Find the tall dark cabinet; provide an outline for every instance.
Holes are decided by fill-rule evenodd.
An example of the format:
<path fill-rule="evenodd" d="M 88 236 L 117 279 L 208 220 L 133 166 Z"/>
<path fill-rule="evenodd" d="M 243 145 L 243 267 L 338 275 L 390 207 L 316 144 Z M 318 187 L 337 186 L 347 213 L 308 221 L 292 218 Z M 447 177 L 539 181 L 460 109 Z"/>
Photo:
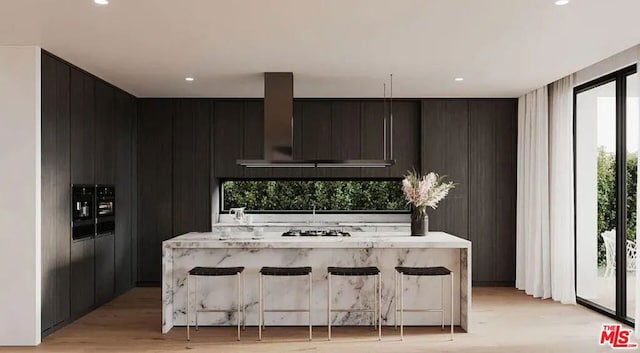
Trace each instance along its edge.
<path fill-rule="evenodd" d="M 70 226 L 71 218 L 69 185 L 70 181 L 69 159 L 70 143 L 69 136 L 70 130 L 69 107 L 69 67 L 50 56 L 42 55 L 42 93 L 41 98 L 42 136 L 41 140 L 42 160 L 42 239 L 42 318 L 41 323 L 43 332 L 51 331 L 69 318 L 70 248 Z"/>
<path fill-rule="evenodd" d="M 138 202 L 138 264 L 137 282 L 141 284 L 155 284 L 161 282 L 161 266 L 162 242 L 176 235 L 192 231 L 209 231 L 211 227 L 211 191 L 210 187 L 212 164 L 212 151 L 216 148 L 229 154 L 228 159 L 219 159 L 218 166 L 232 175 L 235 162 L 233 148 L 242 144 L 242 138 L 236 139 L 241 130 L 226 131 L 230 136 L 224 139 L 222 144 L 213 146 L 215 140 L 212 136 L 214 107 L 211 99 L 139 99 L 138 103 L 137 136 L 138 164 L 137 172 Z M 231 102 L 218 108 L 228 116 L 226 122 L 233 126 L 233 118 L 239 118 L 242 123 L 243 105 Z"/>
<path fill-rule="evenodd" d="M 469 148 L 469 180 L 470 184 L 469 201 L 470 223 L 469 222 L 470 238 L 473 248 L 473 281 L 479 284 L 496 284 L 508 283 L 512 284 L 515 280 L 516 182 L 517 126 L 517 101 L 513 99 L 470 100 L 469 129 L 470 133 Z"/>
<path fill-rule="evenodd" d="M 70 151 L 71 159 L 71 184 L 95 184 L 95 151 L 94 144 L 96 131 L 95 112 L 95 92 L 96 82 L 95 78 L 76 68 L 71 68 L 69 89 L 70 93 L 71 130 L 70 139 L 72 147 Z M 92 309 L 95 304 L 94 294 L 95 290 L 95 239 L 91 237 L 77 240 L 71 240 L 71 260 L 70 268 L 72 281 L 70 286 L 71 298 L 71 318 L 79 317 Z"/>
<path fill-rule="evenodd" d="M 116 90 L 115 95 L 115 176 L 117 215 L 114 244 L 115 268 L 115 295 L 121 294 L 130 288 L 135 281 L 135 265 L 137 257 L 136 244 L 136 228 L 134 224 L 136 208 L 134 203 L 135 199 L 135 165 L 136 161 L 135 140 L 135 125 L 137 112 L 136 98 L 122 91 Z"/>
<path fill-rule="evenodd" d="M 176 102 L 176 113 L 173 125 L 174 134 L 173 151 L 173 179 L 172 186 L 173 234 L 181 234 L 192 231 L 206 231 L 211 229 L 210 155 L 211 148 L 210 129 L 212 118 L 212 104 L 210 100 L 204 99 L 181 99 Z"/>
<path fill-rule="evenodd" d="M 133 201 L 131 181 L 134 174 L 134 139 L 132 128 L 136 118 L 135 98 L 127 93 L 64 61 L 43 50 L 42 57 L 42 251 L 42 334 L 46 335 L 126 290 L 133 286 L 132 269 L 135 265 L 131 260 L 131 249 L 135 236 L 132 220 Z M 116 233 L 96 240 L 92 237 L 79 240 L 71 240 L 71 184 L 95 184 L 116 184 L 117 204 Z"/>
<path fill-rule="evenodd" d="M 175 100 L 169 99 L 140 99 L 138 107 L 138 206 L 138 242 L 138 282 L 158 282 L 161 278 L 161 247 L 162 241 L 171 238 L 173 234 L 172 198 L 173 158 L 173 120 L 175 113 Z"/>
<path fill-rule="evenodd" d="M 433 171 L 443 175 L 447 175 L 447 179 L 455 182 L 456 186 L 436 210 L 429 210 L 429 223 L 431 229 L 444 231 L 469 239 L 469 211 L 468 206 L 469 188 L 469 104 L 467 99 L 427 99 L 422 101 L 422 113 L 421 166 L 423 174 Z"/>
<path fill-rule="evenodd" d="M 517 121 L 517 99 L 424 99 L 422 103 L 422 173 L 434 171 L 446 176 L 457 184 L 448 197 L 440 203 L 438 209 L 429 211 L 430 229 L 445 231 L 468 239 L 472 242 L 473 258 L 473 285 L 513 285 L 515 278 L 515 228 Z"/>

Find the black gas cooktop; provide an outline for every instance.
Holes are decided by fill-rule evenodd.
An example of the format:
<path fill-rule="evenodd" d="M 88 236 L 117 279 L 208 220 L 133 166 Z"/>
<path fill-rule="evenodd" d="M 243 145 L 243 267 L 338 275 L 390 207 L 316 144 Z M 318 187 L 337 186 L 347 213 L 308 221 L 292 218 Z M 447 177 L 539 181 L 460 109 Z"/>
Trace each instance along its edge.
<path fill-rule="evenodd" d="M 306 230 L 292 229 L 282 234 L 282 236 L 288 237 L 303 236 L 301 237 L 322 236 L 340 236 L 347 237 L 351 235 L 349 233 L 336 230 Z"/>

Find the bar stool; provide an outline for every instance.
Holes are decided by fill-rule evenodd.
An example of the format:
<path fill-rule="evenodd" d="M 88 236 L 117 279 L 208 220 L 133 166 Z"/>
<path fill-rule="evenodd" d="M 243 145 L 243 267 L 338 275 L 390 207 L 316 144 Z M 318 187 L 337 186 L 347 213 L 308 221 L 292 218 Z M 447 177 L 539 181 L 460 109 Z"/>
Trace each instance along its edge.
<path fill-rule="evenodd" d="M 401 340 L 403 340 L 403 324 L 404 312 L 440 312 L 442 329 L 444 329 L 444 277 L 450 276 L 451 282 L 451 340 L 453 340 L 454 328 L 454 275 L 452 271 L 445 267 L 407 267 L 397 266 L 395 269 L 395 301 L 394 327 L 397 327 L 397 314 L 400 310 L 400 332 Z M 441 283 L 442 293 L 441 300 L 441 307 L 438 309 L 404 309 L 404 276 L 418 276 L 441 277 Z M 400 288 L 402 293 L 400 296 L 400 307 L 398 310 L 398 274 L 400 274 Z"/>
<path fill-rule="evenodd" d="M 262 332 L 264 325 L 265 312 L 307 312 L 309 320 L 309 340 L 312 340 L 312 320 L 311 316 L 312 304 L 312 267 L 262 267 L 259 273 L 259 340 L 262 340 Z M 309 297 L 308 300 L 308 309 L 265 309 L 263 293 L 264 286 L 263 281 L 263 276 L 308 276 Z"/>
<path fill-rule="evenodd" d="M 238 294 L 236 311 L 237 319 L 237 340 L 240 341 L 240 318 L 242 315 L 243 327 L 246 323 L 246 319 L 244 305 L 244 267 L 195 267 L 190 270 L 187 275 L 187 308 L 186 312 L 187 318 L 187 340 L 190 341 L 190 322 L 189 318 L 190 306 L 190 296 L 189 287 L 190 277 L 195 277 L 195 300 L 197 304 L 198 277 L 237 276 L 237 296 Z M 195 309 L 195 322 L 196 330 L 198 330 L 198 312 L 222 312 L 229 313 L 235 311 L 232 309 L 213 309 L 201 310 Z"/>
<path fill-rule="evenodd" d="M 328 340 L 331 340 L 331 312 L 373 312 L 377 320 L 379 340 L 381 340 L 381 275 L 380 270 L 376 267 L 328 267 L 328 307 L 327 311 L 328 321 Z M 377 300 L 375 301 L 374 310 L 364 309 L 332 309 L 331 303 L 332 299 L 331 278 L 333 275 L 338 276 L 376 276 L 374 284 L 377 295 Z"/>

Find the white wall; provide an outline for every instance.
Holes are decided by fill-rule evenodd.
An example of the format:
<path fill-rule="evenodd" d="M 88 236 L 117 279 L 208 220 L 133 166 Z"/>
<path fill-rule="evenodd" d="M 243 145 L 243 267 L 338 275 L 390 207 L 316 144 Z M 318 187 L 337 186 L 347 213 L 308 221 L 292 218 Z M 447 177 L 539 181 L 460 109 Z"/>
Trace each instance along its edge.
<path fill-rule="evenodd" d="M 31 46 L 15 47 L 0 46 L 0 284 L 0 345 L 36 345 L 40 343 L 41 320 L 40 265 L 41 260 L 40 197 L 41 152 L 40 135 L 40 48 Z"/>

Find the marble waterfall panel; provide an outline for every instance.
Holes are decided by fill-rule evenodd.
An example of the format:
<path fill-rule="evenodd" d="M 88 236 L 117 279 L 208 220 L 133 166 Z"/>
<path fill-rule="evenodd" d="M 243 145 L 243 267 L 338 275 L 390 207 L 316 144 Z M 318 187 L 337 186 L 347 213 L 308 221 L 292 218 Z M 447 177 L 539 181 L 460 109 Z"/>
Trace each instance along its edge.
<path fill-rule="evenodd" d="M 312 320 L 314 325 L 327 325 L 327 266 L 378 266 L 382 272 L 382 315 L 383 325 L 393 325 L 395 304 L 394 266 L 445 266 L 454 271 L 454 324 L 461 324 L 461 304 L 467 310 L 467 299 L 470 308 L 470 297 L 464 282 L 470 279 L 467 272 L 467 249 L 445 248 L 222 248 L 165 248 L 163 267 L 165 281 L 163 291 L 164 318 L 163 331 L 167 332 L 173 325 L 180 326 L 186 325 L 186 307 L 187 299 L 186 276 L 189 269 L 198 266 L 246 266 L 245 307 L 248 325 L 258 325 L 258 270 L 264 266 L 313 266 Z M 197 285 L 197 300 L 195 279 L 190 282 L 191 324 L 195 323 L 193 314 L 196 308 L 205 309 L 230 308 L 230 313 L 199 313 L 199 325 L 236 325 L 237 285 L 235 276 L 225 277 L 199 277 Z M 445 324 L 451 321 L 449 307 L 451 298 L 449 277 L 408 277 L 404 278 L 405 308 L 439 308 L 444 297 Z M 306 309 L 308 304 L 308 277 L 264 277 L 264 293 L 266 309 Z M 339 309 L 373 307 L 375 298 L 374 277 L 337 277 L 332 277 L 332 308 Z M 265 325 L 308 325 L 307 313 L 266 313 Z M 333 313 L 332 325 L 371 325 L 373 317 L 371 313 Z M 405 313 L 405 325 L 439 325 L 441 321 L 440 313 Z M 466 312 L 462 319 L 463 328 L 468 325 Z M 461 261 L 464 268 L 461 272 Z"/>

